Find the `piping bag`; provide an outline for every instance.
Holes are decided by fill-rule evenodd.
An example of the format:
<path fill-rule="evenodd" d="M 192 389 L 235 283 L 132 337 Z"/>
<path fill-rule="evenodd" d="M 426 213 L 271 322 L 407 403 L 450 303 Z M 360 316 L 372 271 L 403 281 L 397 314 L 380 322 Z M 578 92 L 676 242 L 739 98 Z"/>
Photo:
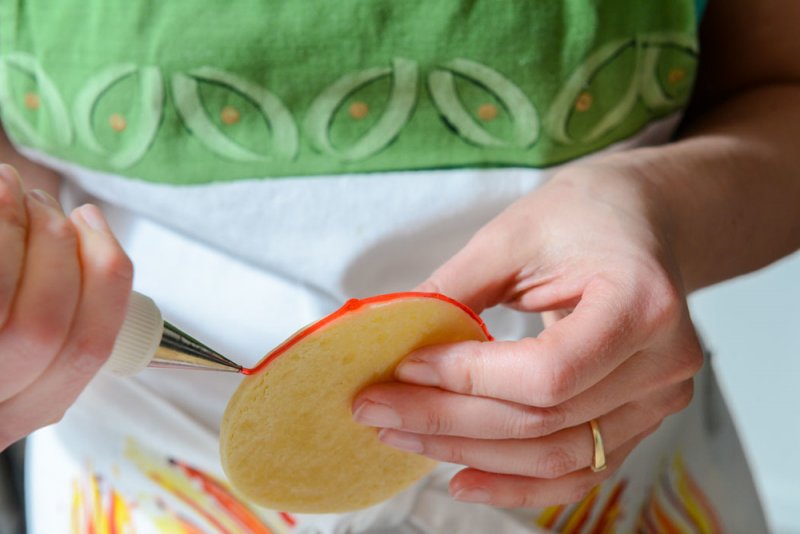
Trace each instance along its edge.
<path fill-rule="evenodd" d="M 102 370 L 118 375 L 127 376 L 135 374 L 147 367 L 211 370 L 242 373 L 247 370 L 187 334 L 163 319 L 160 311 L 152 299 L 134 291 L 130 296 L 127 313 L 111 354 Z"/>

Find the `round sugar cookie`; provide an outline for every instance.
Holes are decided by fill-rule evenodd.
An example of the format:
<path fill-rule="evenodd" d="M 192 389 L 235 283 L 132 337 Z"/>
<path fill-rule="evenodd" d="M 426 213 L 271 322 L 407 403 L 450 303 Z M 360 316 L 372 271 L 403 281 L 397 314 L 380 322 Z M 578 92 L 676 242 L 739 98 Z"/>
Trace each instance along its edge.
<path fill-rule="evenodd" d="M 229 402 L 222 421 L 220 446 L 222 465 L 233 486 L 253 502 L 276 510 L 311 513 L 332 513 L 358 509 L 383 501 L 412 484 L 430 471 L 436 463 L 422 456 L 393 449 L 379 442 L 376 430 L 354 422 L 351 413 L 352 402 L 357 393 L 370 384 L 392 380 L 395 367 L 412 351 L 428 345 L 471 340 L 485 341 L 491 338 L 479 317 L 466 307 L 442 295 L 427 293 L 399 293 L 348 301 L 341 309 L 297 333 L 265 357 L 243 381 Z"/>

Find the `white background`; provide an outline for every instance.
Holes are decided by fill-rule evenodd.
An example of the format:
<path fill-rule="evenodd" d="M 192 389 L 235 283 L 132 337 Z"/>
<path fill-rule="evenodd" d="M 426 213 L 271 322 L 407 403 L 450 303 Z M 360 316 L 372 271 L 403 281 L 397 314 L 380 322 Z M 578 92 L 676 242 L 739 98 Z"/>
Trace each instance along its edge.
<path fill-rule="evenodd" d="M 765 269 L 704 290 L 691 297 L 690 304 L 695 323 L 714 355 L 714 365 L 751 463 L 766 512 L 776 534 L 800 534 L 800 252 Z"/>

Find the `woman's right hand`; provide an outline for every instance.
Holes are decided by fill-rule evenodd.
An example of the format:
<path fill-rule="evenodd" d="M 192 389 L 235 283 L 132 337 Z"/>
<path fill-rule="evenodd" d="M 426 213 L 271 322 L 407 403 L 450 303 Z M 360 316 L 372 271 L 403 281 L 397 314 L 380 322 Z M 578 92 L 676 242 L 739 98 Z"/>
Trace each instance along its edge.
<path fill-rule="evenodd" d="M 39 189 L 24 193 L 21 180 L 12 166 L 0 165 L 0 451 L 36 429 L 58 421 L 110 355 L 115 339 L 124 319 L 132 281 L 132 264 L 111 232 L 101 212 L 93 205 L 81 206 L 66 217 L 57 201 Z"/>

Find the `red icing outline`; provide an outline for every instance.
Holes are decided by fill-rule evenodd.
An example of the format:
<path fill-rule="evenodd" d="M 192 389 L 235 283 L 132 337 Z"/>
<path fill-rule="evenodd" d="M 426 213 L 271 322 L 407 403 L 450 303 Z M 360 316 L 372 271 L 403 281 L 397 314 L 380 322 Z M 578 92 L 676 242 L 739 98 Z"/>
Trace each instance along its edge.
<path fill-rule="evenodd" d="M 467 306 L 447 296 L 437 293 L 413 292 L 399 292 L 369 297 L 362 299 L 350 299 L 340 308 L 329 315 L 303 329 L 272 351 L 253 368 L 242 368 L 241 373 L 247 375 L 252 375 L 262 370 L 271 362 L 301 340 L 337 319 L 366 305 L 383 303 L 406 298 L 430 298 L 440 300 L 455 305 L 470 316 L 481 328 L 489 341 L 494 340 L 480 316 Z"/>

